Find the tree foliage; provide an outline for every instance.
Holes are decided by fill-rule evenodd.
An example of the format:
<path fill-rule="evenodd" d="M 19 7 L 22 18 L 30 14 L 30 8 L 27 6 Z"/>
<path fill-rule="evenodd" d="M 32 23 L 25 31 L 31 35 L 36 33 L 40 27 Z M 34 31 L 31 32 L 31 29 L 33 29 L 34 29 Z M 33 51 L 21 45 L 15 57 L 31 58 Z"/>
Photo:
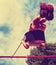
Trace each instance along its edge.
<path fill-rule="evenodd" d="M 24 4 L 24 9 L 23 7 L 24 14 L 25 16 L 29 16 L 31 19 L 32 20 L 35 16 L 39 14 L 39 9 L 41 1 L 42 2 L 48 3 L 48 0 L 28 0 L 27 3 Z"/>
<path fill-rule="evenodd" d="M 47 44 L 45 48 L 38 47 L 31 49 L 30 54 L 30 56 L 34 56 L 32 55 L 37 56 L 50 55 L 56 55 L 56 43 L 54 44 Z M 29 65 L 56 65 L 56 58 L 27 58 L 26 64 L 27 63 Z"/>

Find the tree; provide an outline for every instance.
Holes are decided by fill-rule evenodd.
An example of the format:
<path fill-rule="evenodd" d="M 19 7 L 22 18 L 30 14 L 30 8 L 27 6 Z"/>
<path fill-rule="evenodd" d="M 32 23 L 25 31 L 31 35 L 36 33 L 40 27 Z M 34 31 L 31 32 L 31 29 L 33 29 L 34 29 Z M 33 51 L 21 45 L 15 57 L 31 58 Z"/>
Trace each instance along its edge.
<path fill-rule="evenodd" d="M 48 0 L 28 0 L 27 3 L 24 4 L 24 9 L 23 7 L 24 14 L 25 16 L 29 16 L 31 19 L 31 20 L 37 15 L 38 17 L 39 11 L 40 3 L 43 2 L 49 3 L 48 2 Z"/>
<path fill-rule="evenodd" d="M 24 8 L 23 9 L 25 17 L 26 16 L 27 18 L 27 16 L 31 18 L 31 21 L 34 17 L 35 16 L 38 14 L 39 6 L 39 2 L 41 1 L 33 0 L 28 0 L 28 2 L 24 4 Z"/>
<path fill-rule="evenodd" d="M 30 56 L 35 55 L 33 56 L 37 56 L 50 55 L 56 55 L 56 43 L 54 44 L 50 43 L 52 44 L 47 44 L 45 48 L 37 47 L 30 50 Z M 26 64 L 27 63 L 29 65 L 56 65 L 56 58 L 27 58 Z"/>

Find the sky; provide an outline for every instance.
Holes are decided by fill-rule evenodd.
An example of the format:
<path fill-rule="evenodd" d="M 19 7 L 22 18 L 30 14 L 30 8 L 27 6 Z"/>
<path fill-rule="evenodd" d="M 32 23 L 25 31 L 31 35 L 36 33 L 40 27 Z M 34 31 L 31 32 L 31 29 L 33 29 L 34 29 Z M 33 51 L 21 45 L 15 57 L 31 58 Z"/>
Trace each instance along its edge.
<path fill-rule="evenodd" d="M 54 19 L 51 21 L 47 21 L 46 23 L 47 27 L 45 32 L 46 42 L 49 43 L 55 43 L 56 41 L 55 42 L 56 38 L 56 19 L 55 21 L 56 17 L 56 0 L 0 0 L 0 56 L 3 55 L 3 56 L 6 55 L 13 55 L 14 52 L 20 43 L 22 38 L 23 38 L 25 33 L 28 31 L 29 27 L 30 24 L 33 18 L 39 15 L 39 7 L 41 2 L 46 2 L 48 5 L 48 3 L 53 5 L 54 7 Z M 20 59 L 0 59 L 0 65 L 15 65 L 13 64 L 18 65 L 27 65 L 25 61 L 26 61 L 26 59 L 22 59 L 18 58 Z M 24 56 L 29 55 L 30 51 L 31 48 L 30 48 L 26 50 L 23 46 L 22 44 L 21 46 L 17 52 L 16 55 L 19 55 L 17 56 L 22 55 L 26 55 Z"/>

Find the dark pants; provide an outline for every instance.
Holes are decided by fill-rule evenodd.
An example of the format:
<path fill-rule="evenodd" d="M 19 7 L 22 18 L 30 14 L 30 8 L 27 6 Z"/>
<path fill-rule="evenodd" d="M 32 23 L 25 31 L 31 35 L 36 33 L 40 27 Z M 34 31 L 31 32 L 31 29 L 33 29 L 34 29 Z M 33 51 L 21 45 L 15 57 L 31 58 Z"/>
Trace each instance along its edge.
<path fill-rule="evenodd" d="M 25 42 L 29 42 L 28 41 L 30 42 L 38 40 L 43 40 L 45 43 L 45 38 L 44 31 L 38 30 L 32 30 L 34 31 L 30 31 L 26 33 L 25 34 L 26 38 Z"/>

